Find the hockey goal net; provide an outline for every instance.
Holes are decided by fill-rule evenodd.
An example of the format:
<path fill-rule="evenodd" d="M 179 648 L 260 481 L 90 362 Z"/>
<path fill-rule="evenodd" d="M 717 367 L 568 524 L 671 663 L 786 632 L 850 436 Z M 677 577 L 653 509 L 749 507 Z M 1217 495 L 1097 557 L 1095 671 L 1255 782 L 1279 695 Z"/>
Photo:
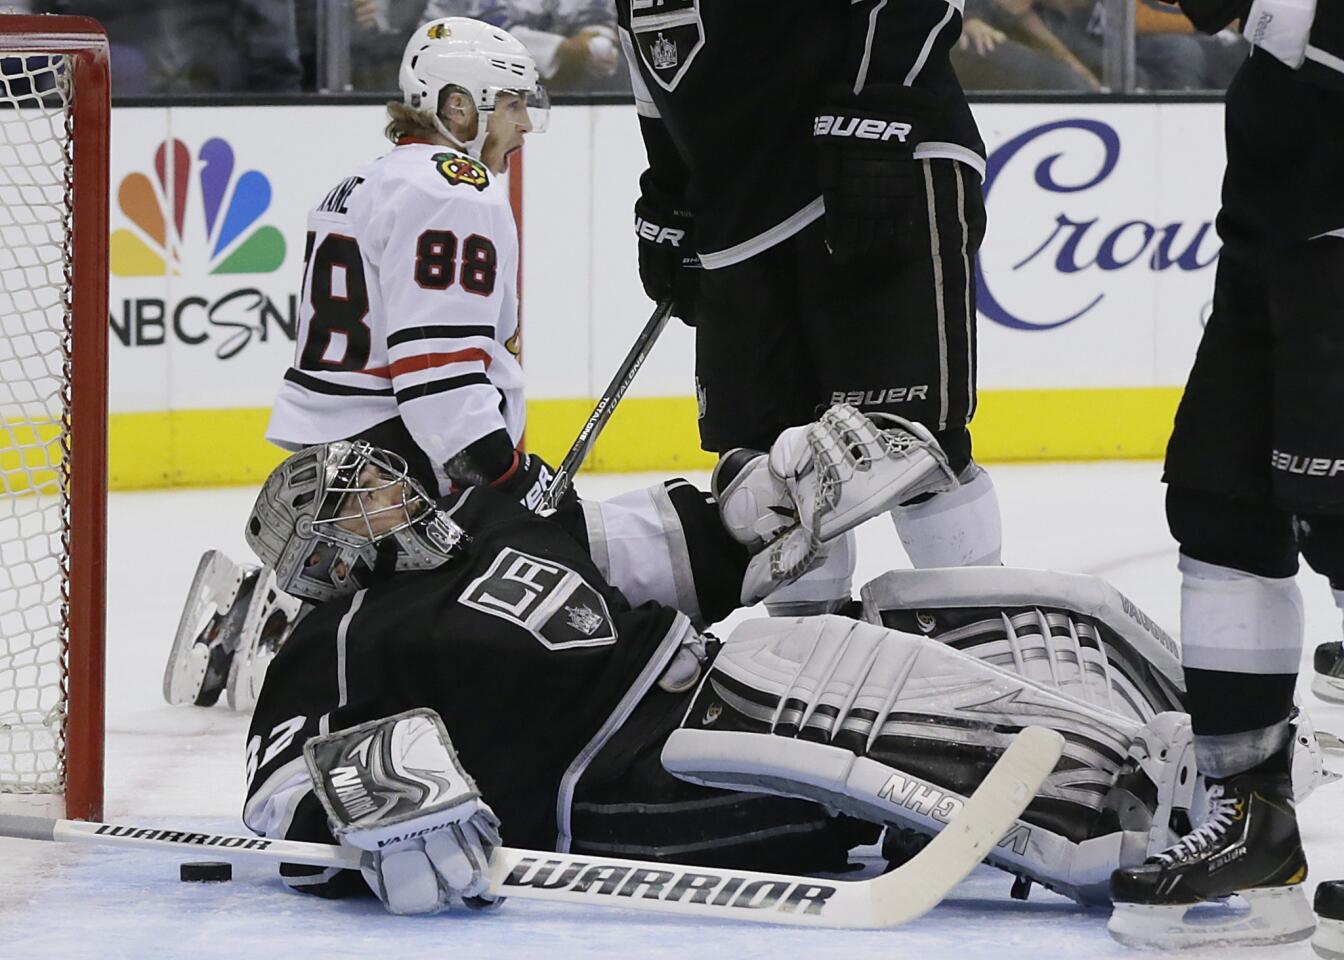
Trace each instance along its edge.
<path fill-rule="evenodd" d="M 104 573 L 106 462 L 107 225 L 109 92 L 107 40 L 100 25 L 85 17 L 0 15 L 0 482 L 0 809 L 97 819 L 102 809 Z"/>

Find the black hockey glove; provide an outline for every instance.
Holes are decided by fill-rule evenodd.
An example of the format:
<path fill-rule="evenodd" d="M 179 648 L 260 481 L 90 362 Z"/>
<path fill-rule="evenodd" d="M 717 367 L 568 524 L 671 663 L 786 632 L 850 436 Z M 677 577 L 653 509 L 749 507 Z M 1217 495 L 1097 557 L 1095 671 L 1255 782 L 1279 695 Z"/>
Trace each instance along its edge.
<path fill-rule="evenodd" d="M 825 202 L 825 239 L 835 260 L 845 262 L 872 257 L 890 258 L 914 247 L 916 216 L 923 193 L 919 168 L 913 159 L 916 145 L 935 138 L 934 131 L 943 113 L 940 98 L 926 91 L 895 85 L 872 85 L 856 96 L 844 88 L 832 88 L 830 101 L 816 116 L 813 130 L 818 162 L 818 178 Z"/>
<path fill-rule="evenodd" d="M 647 296 L 656 302 L 671 298 L 673 302 L 672 314 L 690 326 L 695 326 L 695 299 L 701 267 L 700 260 L 694 249 L 694 220 L 688 212 L 679 209 L 662 194 L 648 183 L 645 175 L 641 180 L 642 195 L 635 204 L 635 228 L 638 241 L 639 274 Z"/>
<path fill-rule="evenodd" d="M 554 477 L 554 469 L 536 454 L 518 452 L 512 468 L 490 485 L 501 492 L 516 499 L 529 510 L 537 513 L 543 505 L 545 492 L 549 488 Z M 559 510 L 572 506 L 579 501 L 572 485 L 555 506 Z"/>

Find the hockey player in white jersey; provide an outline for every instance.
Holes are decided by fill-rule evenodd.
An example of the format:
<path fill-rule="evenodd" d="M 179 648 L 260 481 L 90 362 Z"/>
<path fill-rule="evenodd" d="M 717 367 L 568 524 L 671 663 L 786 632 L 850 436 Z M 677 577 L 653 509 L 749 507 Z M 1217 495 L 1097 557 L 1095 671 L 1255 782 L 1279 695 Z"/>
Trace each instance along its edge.
<path fill-rule="evenodd" d="M 546 129 L 548 100 L 526 48 L 506 31 L 483 22 L 457 17 L 427 22 L 410 36 L 398 75 L 403 100 L 389 104 L 387 134 L 394 148 L 332 186 L 309 214 L 295 359 L 275 401 L 266 438 L 286 448 L 361 436 L 406 457 L 419 481 L 437 493 L 456 485 L 490 484 L 536 508 L 551 471 L 538 457 L 517 451 L 525 419 L 522 372 L 517 360 L 517 289 L 518 237 L 502 175 L 526 135 Z M 230 702 L 240 709 L 250 705 L 256 681 L 299 610 L 260 568 L 236 564 L 217 550 L 206 552 L 188 595 L 165 675 L 164 696 L 171 703 L 213 704 L 227 685 Z"/>

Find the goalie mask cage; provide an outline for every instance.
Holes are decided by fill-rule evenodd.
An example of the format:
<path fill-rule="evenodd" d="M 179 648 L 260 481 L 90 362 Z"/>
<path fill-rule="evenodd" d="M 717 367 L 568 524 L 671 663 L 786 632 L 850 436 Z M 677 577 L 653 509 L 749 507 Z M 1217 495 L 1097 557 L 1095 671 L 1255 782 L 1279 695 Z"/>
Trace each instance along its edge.
<path fill-rule="evenodd" d="M 103 668 L 106 468 L 108 167 L 110 103 L 107 38 L 99 23 L 85 17 L 0 15 L 0 774 L 0 812 L 47 812 L 92 819 L 101 816 L 103 779 Z"/>

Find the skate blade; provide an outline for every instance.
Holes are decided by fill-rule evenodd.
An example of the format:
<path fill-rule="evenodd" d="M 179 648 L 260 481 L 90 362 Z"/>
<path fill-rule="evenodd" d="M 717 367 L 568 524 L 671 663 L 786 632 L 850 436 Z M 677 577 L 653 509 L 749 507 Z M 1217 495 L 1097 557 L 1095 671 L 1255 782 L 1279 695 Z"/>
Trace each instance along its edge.
<path fill-rule="evenodd" d="M 1311 944 L 1313 951 L 1320 957 L 1330 960 L 1344 960 L 1344 920 L 1338 920 L 1320 916 Z"/>
<path fill-rule="evenodd" d="M 209 627 L 215 615 L 228 609 L 235 599 L 247 568 L 235 564 L 219 550 L 208 550 L 202 556 L 187 596 L 163 678 L 163 695 L 168 704 L 194 703 L 200 690 L 208 658 L 193 656 L 197 638 Z"/>
<path fill-rule="evenodd" d="M 1311 936 L 1317 922 L 1300 885 L 1244 891 L 1225 901 L 1208 901 L 1192 905 L 1153 905 L 1117 903 L 1108 924 L 1108 931 L 1115 940 L 1130 948 L 1169 950 L 1219 946 L 1258 946 L 1296 942 Z"/>
<path fill-rule="evenodd" d="M 1344 704 L 1344 681 L 1317 674 L 1313 678 L 1311 684 L 1311 690 L 1319 699 L 1335 704 Z"/>

